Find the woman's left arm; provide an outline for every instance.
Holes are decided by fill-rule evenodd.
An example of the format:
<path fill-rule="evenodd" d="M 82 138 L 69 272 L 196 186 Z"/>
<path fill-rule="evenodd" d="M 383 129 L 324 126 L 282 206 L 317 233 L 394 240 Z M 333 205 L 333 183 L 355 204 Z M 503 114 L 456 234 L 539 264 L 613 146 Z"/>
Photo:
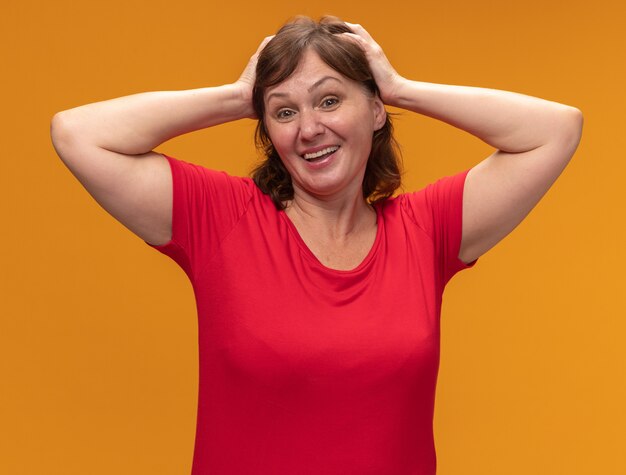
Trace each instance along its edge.
<path fill-rule="evenodd" d="M 419 113 L 442 121 L 469 132 L 498 150 L 469 171 L 466 180 L 463 199 L 463 231 L 459 259 L 468 263 L 480 257 L 514 229 L 528 214 L 558 177 L 573 155 L 580 140 L 583 122 L 582 113 L 576 108 L 537 98 L 511 92 L 473 87 L 445 85 L 412 81 L 398 75 L 389 63 L 382 50 L 360 25 L 347 24 L 355 34 L 345 33 L 361 45 L 367 55 L 384 103 Z"/>

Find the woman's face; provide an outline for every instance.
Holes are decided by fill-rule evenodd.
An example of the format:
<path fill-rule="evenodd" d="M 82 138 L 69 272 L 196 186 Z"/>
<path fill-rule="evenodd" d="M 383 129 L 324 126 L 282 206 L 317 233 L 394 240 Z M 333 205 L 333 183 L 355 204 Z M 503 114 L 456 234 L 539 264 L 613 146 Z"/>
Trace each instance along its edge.
<path fill-rule="evenodd" d="M 345 194 L 361 193 L 363 178 L 372 143 L 373 132 L 385 125 L 386 113 L 381 100 L 371 95 L 358 83 L 347 78 L 329 66 L 312 50 L 307 50 L 303 56 L 298 67 L 291 76 L 281 83 L 267 89 L 265 93 L 265 123 L 270 139 L 291 176 L 295 195 L 305 194 L 324 199 L 338 198 Z"/>

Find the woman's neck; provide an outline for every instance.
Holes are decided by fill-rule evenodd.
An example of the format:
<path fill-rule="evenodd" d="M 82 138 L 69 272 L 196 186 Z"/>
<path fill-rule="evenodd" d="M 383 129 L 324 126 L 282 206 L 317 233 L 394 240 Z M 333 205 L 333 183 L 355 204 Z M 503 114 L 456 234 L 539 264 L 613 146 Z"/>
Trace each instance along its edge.
<path fill-rule="evenodd" d="M 367 203 L 360 193 L 358 196 L 323 199 L 304 194 L 294 193 L 294 199 L 287 203 L 285 210 L 287 215 L 297 227 L 304 226 L 308 228 L 313 227 L 328 237 L 340 240 L 376 222 L 376 213 L 372 206 Z"/>

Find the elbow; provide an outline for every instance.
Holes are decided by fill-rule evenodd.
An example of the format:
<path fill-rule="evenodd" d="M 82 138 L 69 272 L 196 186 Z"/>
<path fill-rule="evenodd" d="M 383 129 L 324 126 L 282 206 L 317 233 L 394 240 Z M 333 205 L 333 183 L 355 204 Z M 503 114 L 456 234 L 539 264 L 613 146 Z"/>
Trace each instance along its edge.
<path fill-rule="evenodd" d="M 568 117 L 570 125 L 573 129 L 574 133 L 579 139 L 582 134 L 582 131 L 584 123 L 584 117 L 582 111 L 576 107 L 568 106 L 567 110 L 568 112 Z"/>
<path fill-rule="evenodd" d="M 68 111 L 62 111 L 56 113 L 52 118 L 50 126 L 50 132 L 53 143 L 57 140 L 67 135 L 69 127 L 70 121 L 68 115 Z"/>
<path fill-rule="evenodd" d="M 583 114 L 578 108 L 570 106 L 564 106 L 560 120 L 558 139 L 559 147 L 566 151 L 567 156 L 571 158 L 574 154 L 580 142 L 582 135 L 584 120 Z"/>
<path fill-rule="evenodd" d="M 54 143 L 59 134 L 60 123 L 62 119 L 60 117 L 62 113 L 56 113 L 52 118 L 50 125 L 50 135 L 54 145 Z"/>
<path fill-rule="evenodd" d="M 63 128 L 64 130 L 63 121 L 64 121 L 63 112 L 57 112 L 53 117 L 50 124 L 50 133 L 52 144 L 60 158 L 61 156 L 61 151 L 60 151 L 63 134 Z"/>
<path fill-rule="evenodd" d="M 74 141 L 75 133 L 71 116 L 70 111 L 63 111 L 55 114 L 51 120 L 50 129 L 50 134 L 53 146 L 59 156 L 62 160 Z"/>
<path fill-rule="evenodd" d="M 582 111 L 574 107 L 570 107 L 570 118 L 572 130 L 572 143 L 573 147 L 572 154 L 574 153 L 580 142 L 582 135 L 583 128 L 584 124 L 584 117 Z"/>
<path fill-rule="evenodd" d="M 580 138 L 582 131 L 584 123 L 584 117 L 582 111 L 576 107 L 568 106 L 567 111 L 568 109 L 568 114 L 569 120 L 574 131 L 576 135 Z"/>

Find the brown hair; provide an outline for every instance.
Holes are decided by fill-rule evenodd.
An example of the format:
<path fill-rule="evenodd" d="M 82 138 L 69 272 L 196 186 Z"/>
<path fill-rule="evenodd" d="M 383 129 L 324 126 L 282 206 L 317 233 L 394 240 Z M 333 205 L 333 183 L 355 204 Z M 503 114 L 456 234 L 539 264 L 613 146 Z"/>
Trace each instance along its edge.
<path fill-rule="evenodd" d="M 307 48 L 312 48 L 324 62 L 344 76 L 359 83 L 372 95 L 378 95 L 378 89 L 364 53 L 357 44 L 336 34 L 351 31 L 349 27 L 336 17 L 324 16 L 317 22 L 307 17 L 299 16 L 283 26 L 261 52 L 258 59 L 256 70 L 256 79 L 253 91 L 253 106 L 258 119 L 255 136 L 257 148 L 263 151 L 266 158 L 252 171 L 252 179 L 262 191 L 270 196 L 278 209 L 285 209 L 284 202 L 293 199 L 293 189 L 291 177 L 282 162 L 272 143 L 264 123 L 264 94 L 267 88 L 280 83 L 286 79 L 294 72 Z M 400 158 L 399 147 L 393 136 L 393 127 L 388 113 L 384 126 L 373 134 L 372 145 L 365 172 L 362 189 L 364 198 L 374 204 L 391 196 L 401 183 Z"/>

